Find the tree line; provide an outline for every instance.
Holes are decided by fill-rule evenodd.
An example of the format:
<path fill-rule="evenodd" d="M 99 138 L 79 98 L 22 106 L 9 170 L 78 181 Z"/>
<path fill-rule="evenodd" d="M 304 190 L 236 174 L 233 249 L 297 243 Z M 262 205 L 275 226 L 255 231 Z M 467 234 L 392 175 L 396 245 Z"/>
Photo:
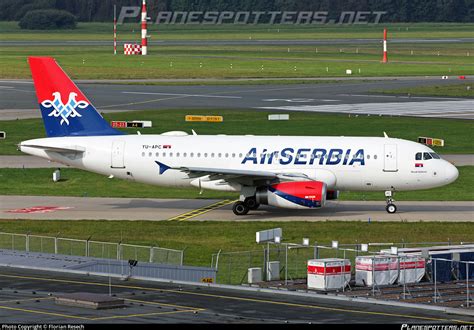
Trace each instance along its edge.
<path fill-rule="evenodd" d="M 327 11 L 331 15 L 337 16 L 344 11 L 383 11 L 387 12 L 382 18 L 383 22 L 391 23 L 404 22 L 474 22 L 474 0 L 147 0 L 149 16 L 155 17 L 159 11 L 262 11 L 266 12 L 275 11 Z M 123 6 L 137 6 L 141 5 L 141 0 L 0 0 L 0 20 L 21 20 L 27 12 L 40 9 L 58 9 L 70 12 L 80 21 L 85 22 L 100 21 L 111 21 L 113 17 L 113 6 L 117 5 L 118 11 Z"/>

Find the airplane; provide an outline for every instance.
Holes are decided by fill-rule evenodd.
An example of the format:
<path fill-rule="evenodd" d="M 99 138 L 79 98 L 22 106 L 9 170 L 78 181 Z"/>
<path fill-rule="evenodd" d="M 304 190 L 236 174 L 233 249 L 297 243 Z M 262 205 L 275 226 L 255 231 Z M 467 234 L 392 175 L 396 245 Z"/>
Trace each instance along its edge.
<path fill-rule="evenodd" d="M 128 135 L 111 127 L 52 57 L 29 57 L 29 62 L 47 137 L 24 141 L 19 144 L 19 151 L 70 166 L 110 177 L 162 186 L 179 187 L 188 187 L 240 193 L 239 200 L 235 202 L 232 209 L 235 214 L 241 216 L 264 205 L 293 209 L 312 209 L 324 207 L 326 201 L 338 199 L 339 191 L 385 191 L 386 211 L 392 214 L 397 211 L 393 196 L 395 192 L 432 188 L 446 185 L 456 180 L 459 174 L 457 168 L 425 145 L 406 140 L 388 137 L 384 131 L 384 137 L 292 136 L 252 136 L 200 135 L 177 131 L 168 132 L 158 135 Z"/>

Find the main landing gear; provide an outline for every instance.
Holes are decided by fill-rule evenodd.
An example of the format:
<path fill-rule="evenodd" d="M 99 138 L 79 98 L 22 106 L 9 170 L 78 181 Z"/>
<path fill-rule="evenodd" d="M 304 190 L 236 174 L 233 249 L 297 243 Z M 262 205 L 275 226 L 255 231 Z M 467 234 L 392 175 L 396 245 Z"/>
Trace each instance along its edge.
<path fill-rule="evenodd" d="M 394 204 L 394 200 L 392 197 L 392 191 L 385 191 L 386 203 L 387 203 L 386 210 L 388 213 L 392 214 L 396 213 L 397 209 L 396 205 Z"/>
<path fill-rule="evenodd" d="M 256 210 L 261 205 L 257 203 L 257 202 L 255 197 L 247 197 L 243 202 L 241 201 L 237 201 L 233 206 L 233 211 L 235 215 L 246 215 L 249 211 L 250 210 Z"/>

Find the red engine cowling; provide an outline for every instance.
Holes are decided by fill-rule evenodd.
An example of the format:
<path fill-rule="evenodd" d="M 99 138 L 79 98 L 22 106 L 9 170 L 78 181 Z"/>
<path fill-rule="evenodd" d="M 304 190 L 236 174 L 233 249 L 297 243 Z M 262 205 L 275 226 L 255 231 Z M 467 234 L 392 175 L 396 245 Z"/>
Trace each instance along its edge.
<path fill-rule="evenodd" d="M 256 194 L 257 203 L 261 204 L 274 206 L 284 208 L 298 209 L 315 208 L 319 208 L 324 206 L 326 199 L 327 191 L 327 187 L 324 182 L 316 181 L 302 181 L 300 182 L 286 182 L 258 188 Z"/>

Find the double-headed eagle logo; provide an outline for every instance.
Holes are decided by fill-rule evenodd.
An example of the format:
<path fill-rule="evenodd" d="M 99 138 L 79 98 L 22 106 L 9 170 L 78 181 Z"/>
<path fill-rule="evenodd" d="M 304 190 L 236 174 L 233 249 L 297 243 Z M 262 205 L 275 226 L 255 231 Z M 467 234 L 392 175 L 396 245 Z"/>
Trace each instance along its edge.
<path fill-rule="evenodd" d="M 83 117 L 76 110 L 76 108 L 84 109 L 90 104 L 84 101 L 76 101 L 77 94 L 72 91 L 69 95 L 69 99 L 67 103 L 63 104 L 61 99 L 61 95 L 58 91 L 51 94 L 54 96 L 54 100 L 45 100 L 40 104 L 44 107 L 48 109 L 52 107 L 55 108 L 47 116 L 62 117 L 60 124 L 67 123 L 65 124 L 69 125 L 68 117 Z"/>

